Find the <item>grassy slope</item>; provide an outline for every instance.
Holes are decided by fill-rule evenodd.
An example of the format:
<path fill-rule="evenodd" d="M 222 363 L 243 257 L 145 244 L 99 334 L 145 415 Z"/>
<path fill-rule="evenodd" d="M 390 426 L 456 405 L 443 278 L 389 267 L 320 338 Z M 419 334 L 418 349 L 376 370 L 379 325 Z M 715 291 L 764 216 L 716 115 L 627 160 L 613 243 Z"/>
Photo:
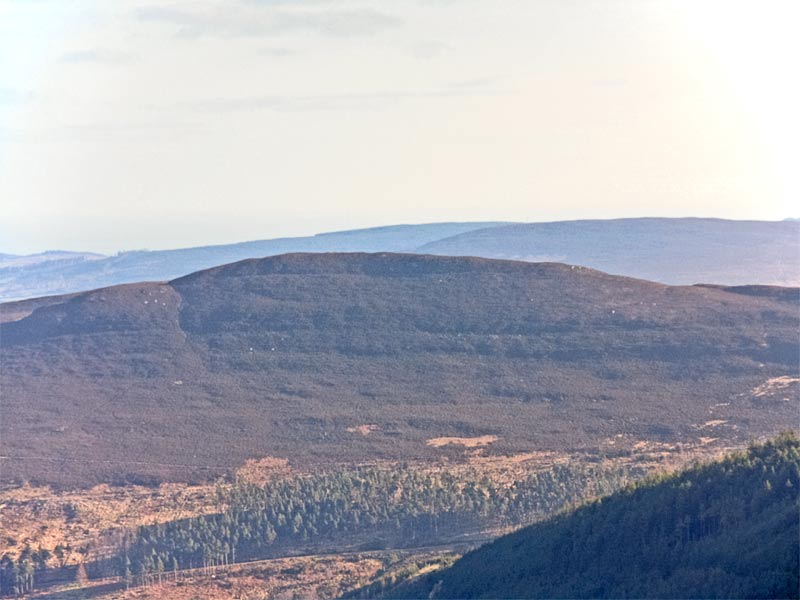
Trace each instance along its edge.
<path fill-rule="evenodd" d="M 273 455 L 303 467 L 370 460 L 439 459 L 465 450 L 427 445 L 432 438 L 497 436 L 485 451 L 500 454 L 538 450 L 569 451 L 588 450 L 625 451 L 641 440 L 694 443 L 715 437 L 728 444 L 776 431 L 796 414 L 798 309 L 791 303 L 704 287 L 671 287 L 566 265 L 391 254 L 315 254 L 250 260 L 198 273 L 166 284 L 131 284 L 50 300 L 24 319 L 0 325 L 3 402 L 2 479 L 78 484 L 108 481 L 204 480 L 229 472 L 248 458 Z M 782 386 L 753 393 L 778 377 Z"/>

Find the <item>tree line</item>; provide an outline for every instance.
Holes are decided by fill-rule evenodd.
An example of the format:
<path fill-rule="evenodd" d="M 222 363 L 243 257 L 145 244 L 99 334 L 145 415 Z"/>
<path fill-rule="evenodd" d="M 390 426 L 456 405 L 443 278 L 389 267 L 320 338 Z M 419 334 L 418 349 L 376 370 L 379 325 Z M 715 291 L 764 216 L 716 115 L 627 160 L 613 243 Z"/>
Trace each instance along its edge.
<path fill-rule="evenodd" d="M 219 490 L 219 502 L 227 508 L 219 513 L 141 527 L 125 540 L 119 558 L 119 574 L 130 584 L 151 584 L 187 567 L 210 570 L 230 563 L 272 557 L 289 551 L 329 543 L 360 543 L 362 549 L 377 549 L 388 546 L 421 546 L 464 533 L 493 527 L 527 524 L 577 502 L 611 492 L 646 472 L 640 467 L 602 467 L 598 465 L 567 464 L 524 477 L 510 485 L 500 485 L 474 469 L 459 473 L 426 471 L 402 466 L 396 468 L 362 467 L 272 481 L 262 486 L 240 483 Z"/>
<path fill-rule="evenodd" d="M 30 546 L 25 546 L 15 561 L 9 554 L 4 554 L 0 560 L 0 593 L 7 595 L 20 595 L 33 591 L 35 574 L 46 569 L 48 560 L 52 557 L 52 553 L 46 549 L 40 548 L 34 551 Z"/>
<path fill-rule="evenodd" d="M 473 598 L 484 597 L 544 598 L 799 598 L 800 586 L 800 438 L 789 432 L 775 439 L 732 454 L 722 460 L 694 467 L 677 474 L 656 474 L 614 494 L 503 537 L 463 557 L 450 568 L 383 593 L 385 597 Z"/>

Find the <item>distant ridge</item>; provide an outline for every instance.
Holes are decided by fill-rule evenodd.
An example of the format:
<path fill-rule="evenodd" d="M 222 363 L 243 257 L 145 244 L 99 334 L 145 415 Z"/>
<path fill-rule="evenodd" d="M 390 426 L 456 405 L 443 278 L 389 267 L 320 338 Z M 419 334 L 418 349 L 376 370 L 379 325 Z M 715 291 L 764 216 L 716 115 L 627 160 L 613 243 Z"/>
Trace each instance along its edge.
<path fill-rule="evenodd" d="M 20 264 L 34 257 L 13 257 L 18 264 L 0 262 L 0 301 L 4 301 L 77 292 L 120 284 L 147 281 L 165 281 L 200 270 L 249 258 L 256 258 L 293 252 L 413 252 L 420 246 L 435 240 L 480 228 L 487 228 L 505 223 L 477 222 L 473 223 L 440 223 L 417 225 L 396 225 L 319 234 L 312 236 L 274 239 L 170 250 L 146 251 L 141 250 L 126 252 L 96 260 L 97 255 L 70 253 L 61 260 L 30 260 L 31 265 Z"/>
<path fill-rule="evenodd" d="M 63 251 L 57 250 L 49 250 L 41 253 L 28 255 L 0 254 L 0 269 L 28 267 L 54 261 L 65 263 L 96 260 L 107 258 L 105 255 L 95 253 Z"/>
<path fill-rule="evenodd" d="M 800 223 L 783 221 L 738 221 L 702 218 L 639 218 L 635 219 L 586 220 L 525 224 L 511 224 L 490 229 L 482 229 L 431 242 L 419 248 L 417 252 L 444 255 L 470 255 L 494 258 L 533 261 L 554 261 L 587 266 L 611 273 L 677 285 L 687 285 L 704 283 L 731 286 L 759 284 L 763 285 L 800 286 Z"/>
<path fill-rule="evenodd" d="M 493 222 L 398 225 L 324 233 L 308 237 L 286 238 L 172 250 L 127 252 L 108 257 L 78 253 L 62 256 L 0 258 L 0 301 L 83 291 L 123 283 L 169 280 L 195 271 L 241 260 L 294 252 L 397 252 L 494 258 L 542 262 L 564 262 L 598 269 L 606 272 L 672 284 L 765 285 L 800 285 L 800 222 L 733 221 L 689 218 L 683 219 L 645 218 L 521 224 Z"/>

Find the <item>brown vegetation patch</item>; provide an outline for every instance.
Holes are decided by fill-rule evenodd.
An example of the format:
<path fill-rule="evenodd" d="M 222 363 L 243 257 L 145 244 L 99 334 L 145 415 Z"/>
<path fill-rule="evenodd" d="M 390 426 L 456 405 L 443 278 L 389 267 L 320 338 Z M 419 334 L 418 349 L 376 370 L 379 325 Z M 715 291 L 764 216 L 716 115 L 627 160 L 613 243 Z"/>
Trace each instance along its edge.
<path fill-rule="evenodd" d="M 364 436 L 366 436 L 373 432 L 378 430 L 380 428 L 374 424 L 360 424 L 360 425 L 349 427 L 345 430 L 351 433 L 358 433 Z"/>
<path fill-rule="evenodd" d="M 101 485 L 85 490 L 55 492 L 48 487 L 25 486 L 0 492 L 0 555 L 8 553 L 14 558 L 28 543 L 33 549 L 41 547 L 52 551 L 58 544 L 71 547 L 66 556 L 66 563 L 73 564 L 83 560 L 79 550 L 88 546 L 101 546 L 100 537 L 116 530 L 134 528 L 141 525 L 174 520 L 217 511 L 213 485 L 197 486 L 172 483 L 166 483 L 154 488 L 139 486 L 116 487 Z"/>
<path fill-rule="evenodd" d="M 267 456 L 257 459 L 248 459 L 235 473 L 237 481 L 258 484 L 265 484 L 268 480 L 278 476 L 286 476 L 291 474 L 292 470 L 289 466 L 289 461 L 286 459 Z"/>
<path fill-rule="evenodd" d="M 43 598 L 58 598 L 62 600 L 91 597 L 100 600 L 262 600 L 270 599 L 287 600 L 296 598 L 319 599 L 334 598 L 349 590 L 368 583 L 385 564 L 376 554 L 354 555 L 353 554 L 288 558 L 261 561 L 230 566 L 207 575 L 197 572 L 182 572 L 176 577 L 170 573 L 165 576 L 161 584 L 148 587 L 137 587 L 126 590 L 117 585 L 114 591 L 95 593 L 91 586 L 75 591 L 65 590 L 43 594 Z"/>
<path fill-rule="evenodd" d="M 727 422 L 726 420 L 714 419 L 716 420 L 709 420 L 703 423 L 700 427 L 702 428 L 717 427 L 728 423 Z"/>
<path fill-rule="evenodd" d="M 436 447 L 440 447 L 448 445 L 459 445 L 464 447 L 471 448 L 486 446 L 499 440 L 497 435 L 482 435 L 484 436 L 470 437 L 441 437 L 428 439 L 425 443 L 429 446 Z"/>
<path fill-rule="evenodd" d="M 793 384 L 800 382 L 800 378 L 798 378 L 787 376 L 779 376 L 781 377 L 770 378 L 764 383 L 751 390 L 754 397 L 762 397 L 774 395 L 788 388 Z"/>
<path fill-rule="evenodd" d="M 543 451 L 533 451 L 518 454 L 494 456 L 477 455 L 471 456 L 465 468 L 473 468 L 484 474 L 497 484 L 504 485 L 510 485 L 515 481 L 523 478 L 529 474 L 548 470 L 559 464 L 566 464 L 577 457 L 566 453 Z M 455 466 L 450 469 L 456 472 L 459 467 Z"/>

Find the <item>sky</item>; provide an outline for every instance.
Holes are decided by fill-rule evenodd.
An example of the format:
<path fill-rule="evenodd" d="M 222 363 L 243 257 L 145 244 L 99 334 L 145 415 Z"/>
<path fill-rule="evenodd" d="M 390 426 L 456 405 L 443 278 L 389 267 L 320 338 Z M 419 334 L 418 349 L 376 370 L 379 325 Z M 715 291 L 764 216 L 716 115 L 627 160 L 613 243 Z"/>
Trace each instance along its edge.
<path fill-rule="evenodd" d="M 195 246 L 398 223 L 489 220 L 532 221 L 643 216 L 697 216 L 777 220 L 798 215 L 800 135 L 798 76 L 800 1 L 784 0 L 175 0 L 0 0 L 0 252 L 31 253 L 53 248 L 104 252 Z"/>

